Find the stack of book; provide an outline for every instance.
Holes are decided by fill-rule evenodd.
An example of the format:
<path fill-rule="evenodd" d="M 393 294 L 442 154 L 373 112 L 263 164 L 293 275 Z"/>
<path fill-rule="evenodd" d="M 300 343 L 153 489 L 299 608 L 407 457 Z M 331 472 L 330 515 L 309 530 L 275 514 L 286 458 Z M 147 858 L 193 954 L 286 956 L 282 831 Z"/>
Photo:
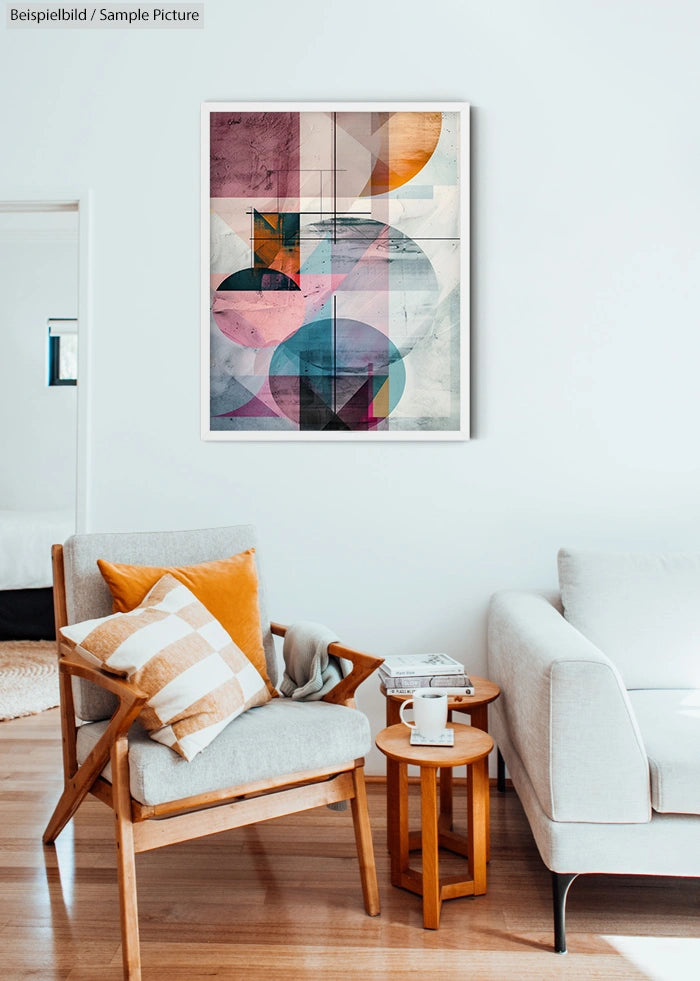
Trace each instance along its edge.
<path fill-rule="evenodd" d="M 434 687 L 449 695 L 474 695 L 474 686 L 465 671 L 465 666 L 447 654 L 440 653 L 416 655 L 387 655 L 379 669 L 380 682 L 384 685 L 387 694 L 411 694 L 418 688 Z"/>

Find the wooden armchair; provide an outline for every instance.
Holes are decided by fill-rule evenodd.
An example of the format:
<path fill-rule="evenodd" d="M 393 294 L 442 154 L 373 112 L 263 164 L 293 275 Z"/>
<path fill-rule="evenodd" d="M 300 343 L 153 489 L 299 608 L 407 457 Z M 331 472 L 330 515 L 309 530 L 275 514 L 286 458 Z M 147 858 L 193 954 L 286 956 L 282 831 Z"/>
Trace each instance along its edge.
<path fill-rule="evenodd" d="M 318 702 L 302 702 L 277 697 L 233 720 L 207 750 L 189 763 L 145 735 L 136 719 L 147 697 L 128 681 L 91 665 L 58 640 L 63 748 L 64 790 L 44 834 L 45 845 L 53 843 L 89 792 L 112 808 L 115 818 L 124 979 L 141 981 L 135 864 L 135 853 L 350 799 L 365 911 L 372 916 L 379 914 L 379 898 L 364 780 L 364 756 L 371 742 L 367 718 L 353 707 L 356 687 L 378 667 L 382 660 L 334 643 L 328 652 L 352 663 L 352 671 Z M 229 557 L 255 545 L 255 532 L 250 526 L 173 533 L 77 535 L 53 549 L 56 628 L 112 613 L 111 596 L 96 566 L 97 557 L 120 563 L 166 566 L 189 564 Z M 267 621 L 261 576 L 260 607 L 268 674 L 273 683 L 278 679 L 273 634 L 284 636 L 286 627 Z"/>

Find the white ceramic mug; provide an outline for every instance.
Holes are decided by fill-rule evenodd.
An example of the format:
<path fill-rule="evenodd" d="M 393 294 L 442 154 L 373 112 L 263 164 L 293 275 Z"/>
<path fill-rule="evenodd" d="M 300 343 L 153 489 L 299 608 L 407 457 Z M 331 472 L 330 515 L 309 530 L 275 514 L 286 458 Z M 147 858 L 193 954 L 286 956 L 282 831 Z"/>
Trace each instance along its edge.
<path fill-rule="evenodd" d="M 422 688 L 416 690 L 412 697 L 402 703 L 400 709 L 401 722 L 410 728 L 415 728 L 419 734 L 425 738 L 436 738 L 446 728 L 448 713 L 448 700 L 447 695 L 433 688 Z M 404 716 L 404 711 L 412 705 L 415 723 L 408 722 Z"/>

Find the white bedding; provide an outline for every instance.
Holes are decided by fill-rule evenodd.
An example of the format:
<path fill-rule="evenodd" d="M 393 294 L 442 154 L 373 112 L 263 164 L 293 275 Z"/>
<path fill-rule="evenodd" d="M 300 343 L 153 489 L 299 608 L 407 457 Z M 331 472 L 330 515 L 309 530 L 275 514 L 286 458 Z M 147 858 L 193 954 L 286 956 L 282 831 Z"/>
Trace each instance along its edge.
<path fill-rule="evenodd" d="M 56 543 L 63 543 L 75 530 L 74 512 L 66 510 L 28 511 L 0 510 L 0 589 L 44 588 L 52 585 L 51 546 Z"/>

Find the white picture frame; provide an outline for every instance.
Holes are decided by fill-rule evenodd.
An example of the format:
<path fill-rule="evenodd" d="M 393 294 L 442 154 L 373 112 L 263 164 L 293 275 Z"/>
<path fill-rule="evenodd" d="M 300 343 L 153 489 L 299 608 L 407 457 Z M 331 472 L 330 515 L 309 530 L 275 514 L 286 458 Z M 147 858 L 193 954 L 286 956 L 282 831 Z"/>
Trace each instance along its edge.
<path fill-rule="evenodd" d="M 204 440 L 460 440 L 469 439 L 469 105 L 465 103 L 212 103 L 202 104 L 201 339 L 201 435 Z"/>

